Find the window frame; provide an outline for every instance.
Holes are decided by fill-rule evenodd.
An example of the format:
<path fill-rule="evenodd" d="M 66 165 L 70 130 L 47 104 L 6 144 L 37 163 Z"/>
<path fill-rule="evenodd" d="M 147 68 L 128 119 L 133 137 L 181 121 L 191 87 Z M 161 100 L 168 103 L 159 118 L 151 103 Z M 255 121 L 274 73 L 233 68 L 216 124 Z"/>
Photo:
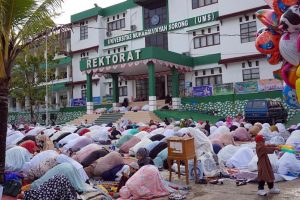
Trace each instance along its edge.
<path fill-rule="evenodd" d="M 243 80 L 244 81 L 260 80 L 260 72 L 259 68 L 252 68 L 248 69 L 244 69 L 242 70 Z M 258 75 L 258 77 L 254 77 L 254 75 Z M 256 71 L 257 69 L 257 72 L 255 73 L 252 71 Z M 246 76 L 250 78 L 245 78 Z M 245 73 L 245 72 L 249 72 L 250 73 Z"/>
<path fill-rule="evenodd" d="M 242 44 L 245 43 L 252 42 L 256 40 L 257 26 L 257 25 L 256 21 L 249 21 L 251 22 L 240 23 L 240 40 Z M 251 28 L 255 28 L 255 30 L 254 31 L 250 31 Z M 247 32 L 243 32 L 243 30 L 247 30 Z M 244 26 L 247 25 L 246 27 L 241 27 Z M 253 25 L 254 24 L 256 25 Z"/>
<path fill-rule="evenodd" d="M 86 24 L 84 25 L 80 25 L 80 40 L 83 40 L 88 39 L 88 25 Z"/>
<path fill-rule="evenodd" d="M 222 74 L 218 74 L 216 75 L 206 76 L 196 77 L 195 80 L 195 85 L 197 86 L 210 85 L 212 86 L 219 85 L 223 84 L 223 79 Z M 214 81 L 212 82 L 214 82 L 212 85 L 211 80 L 213 79 Z M 220 82 L 218 81 L 221 80 Z"/>
<path fill-rule="evenodd" d="M 194 49 L 203 48 L 213 46 L 220 45 L 220 34 L 219 32 L 217 33 L 215 33 L 207 35 L 196 37 L 193 39 L 194 43 Z M 212 37 L 212 44 L 208 44 L 208 38 L 209 38 Z M 215 36 L 217 35 L 219 36 L 218 39 L 219 37 L 217 44 L 215 41 Z M 204 39 L 206 44 L 205 45 L 201 45 L 202 43 L 202 39 Z M 199 44 L 196 44 L 196 41 L 199 41 Z"/>
<path fill-rule="evenodd" d="M 211 5 L 218 3 L 218 0 L 192 0 L 192 9 L 195 9 Z"/>
<path fill-rule="evenodd" d="M 119 30 L 125 28 L 126 24 L 125 18 L 121 18 L 123 19 L 120 19 L 113 21 L 107 23 L 107 30 L 108 32 L 113 31 Z"/>

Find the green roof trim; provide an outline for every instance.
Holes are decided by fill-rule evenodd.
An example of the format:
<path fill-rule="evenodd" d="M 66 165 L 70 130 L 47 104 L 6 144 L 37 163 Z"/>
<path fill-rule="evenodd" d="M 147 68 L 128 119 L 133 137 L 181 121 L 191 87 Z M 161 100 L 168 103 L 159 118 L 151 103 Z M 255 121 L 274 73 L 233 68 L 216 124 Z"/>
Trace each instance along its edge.
<path fill-rule="evenodd" d="M 48 63 L 48 68 L 51 68 L 63 66 L 69 64 L 73 63 L 72 62 L 72 58 L 70 57 L 66 57 L 64 58 L 63 58 L 51 61 L 52 62 Z M 43 63 L 39 66 L 44 69 L 45 67 L 46 69 L 46 64 L 44 63 Z"/>
<path fill-rule="evenodd" d="M 212 54 L 203 56 L 195 57 L 193 58 L 194 62 L 194 66 L 203 65 L 217 63 L 221 60 L 221 54 L 219 53 L 215 54 Z"/>
<path fill-rule="evenodd" d="M 133 0 L 127 0 L 127 1 L 119 3 L 120 4 L 116 4 L 106 8 L 103 8 L 102 12 L 101 10 L 101 16 L 105 16 L 104 17 L 113 15 L 126 11 L 128 9 L 129 9 L 139 6 L 133 2 L 135 1 Z"/>
<path fill-rule="evenodd" d="M 94 7 L 94 8 L 89 9 L 73 15 L 71 15 L 71 23 L 77 22 L 85 19 L 99 15 L 102 9 L 103 8 L 98 7 Z"/>
<path fill-rule="evenodd" d="M 165 50 L 160 48 L 154 47 L 146 47 L 148 48 L 144 48 L 125 52 L 107 56 L 103 56 L 103 57 L 80 61 L 80 70 L 83 71 L 100 68 L 108 66 L 116 65 L 117 64 L 121 64 L 120 62 L 113 63 L 112 60 L 115 57 L 120 57 L 127 58 L 129 54 L 135 55 L 137 50 L 138 52 L 139 50 L 139 58 L 135 57 L 133 60 L 127 61 L 124 59 L 125 62 L 122 62 L 122 64 L 136 61 L 139 60 L 156 59 L 173 63 L 175 64 L 187 66 L 192 68 L 194 65 L 193 58 L 185 55 Z M 95 66 L 88 67 L 88 63 L 95 63 Z M 104 62 L 100 64 L 100 58 Z"/>
<path fill-rule="evenodd" d="M 207 55 L 198 57 L 192 57 L 177 53 L 165 50 L 161 48 L 155 47 L 145 47 L 147 48 L 138 49 L 111 55 L 95 58 L 80 61 L 80 70 L 82 71 L 91 70 L 104 67 L 111 66 L 118 64 L 123 64 L 140 60 L 155 59 L 164 61 L 193 68 L 196 66 L 209 64 L 218 63 L 221 58 L 221 53 Z M 133 59 L 129 60 L 126 59 L 130 53 L 133 57 Z M 121 57 L 125 60 L 121 63 L 118 61 Z M 116 58 L 118 62 L 113 63 L 114 58 Z M 139 56 L 136 55 L 137 50 L 139 52 Z"/>
<path fill-rule="evenodd" d="M 103 8 L 99 7 L 95 7 L 81 12 L 73 15 L 71 15 L 71 23 L 77 22 L 86 19 L 96 16 L 100 15 L 104 17 L 105 17 L 117 14 L 125 11 L 128 9 L 129 9 L 139 6 L 133 2 L 135 1 L 133 0 L 129 0 L 113 5 L 109 7 Z"/>
<path fill-rule="evenodd" d="M 62 83 L 58 83 L 51 85 L 49 85 L 49 90 L 55 92 L 66 89 L 68 87 L 66 87 L 64 82 Z"/>

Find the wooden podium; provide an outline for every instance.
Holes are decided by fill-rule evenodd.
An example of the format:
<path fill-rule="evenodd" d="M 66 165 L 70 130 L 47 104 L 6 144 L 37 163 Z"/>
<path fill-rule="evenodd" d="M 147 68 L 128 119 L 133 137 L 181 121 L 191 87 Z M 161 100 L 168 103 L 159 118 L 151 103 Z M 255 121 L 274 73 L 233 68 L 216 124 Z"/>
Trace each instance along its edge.
<path fill-rule="evenodd" d="M 189 175 L 188 164 L 188 160 L 194 160 L 194 165 L 195 183 L 197 180 L 197 160 L 195 151 L 194 138 L 193 138 L 172 137 L 168 139 L 168 159 L 169 171 L 170 175 L 169 177 L 169 181 L 171 181 L 172 177 L 172 170 L 171 161 L 177 161 L 178 169 L 178 178 L 180 178 L 180 161 L 184 161 L 185 165 L 186 183 L 189 184 Z"/>

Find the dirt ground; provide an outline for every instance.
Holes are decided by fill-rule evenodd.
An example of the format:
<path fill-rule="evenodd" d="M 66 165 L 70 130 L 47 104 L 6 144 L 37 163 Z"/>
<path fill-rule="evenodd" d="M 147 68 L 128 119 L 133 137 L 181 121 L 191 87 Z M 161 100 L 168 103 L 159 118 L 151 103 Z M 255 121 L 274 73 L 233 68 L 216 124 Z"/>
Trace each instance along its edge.
<path fill-rule="evenodd" d="M 269 195 L 266 197 L 260 197 L 256 194 L 257 190 L 257 185 L 250 183 L 249 184 L 237 187 L 234 180 L 228 180 L 225 180 L 223 185 L 215 185 L 209 184 L 205 185 L 195 184 L 192 181 L 189 186 L 193 187 L 192 188 L 188 195 L 186 199 L 189 200 L 300 200 L 300 178 L 293 181 L 276 183 L 276 186 L 281 189 L 281 193 L 277 195 Z M 185 176 L 182 176 L 180 180 L 173 174 L 174 182 L 183 185 L 185 182 Z M 15 200 L 16 198 L 5 197 L 1 200 Z M 158 200 L 168 200 L 168 197 L 155 199 Z M 165 178 L 169 178 L 165 173 L 164 176 Z"/>
<path fill-rule="evenodd" d="M 281 193 L 277 195 L 269 195 L 266 197 L 259 197 L 257 194 L 257 185 L 250 183 L 246 185 L 240 186 L 236 186 L 235 182 L 234 180 L 226 179 L 223 185 L 211 185 L 213 184 L 202 185 L 191 183 L 189 184 L 192 188 L 191 191 L 187 197 L 187 200 L 258 200 L 262 199 L 275 200 L 300 200 L 300 178 L 293 181 L 276 183 L 275 186 L 281 189 Z M 183 176 L 180 181 L 174 180 L 179 183 L 184 184 L 185 177 Z M 166 200 L 169 198 L 159 198 L 159 200 Z M 267 185 L 265 189 L 267 190 Z"/>

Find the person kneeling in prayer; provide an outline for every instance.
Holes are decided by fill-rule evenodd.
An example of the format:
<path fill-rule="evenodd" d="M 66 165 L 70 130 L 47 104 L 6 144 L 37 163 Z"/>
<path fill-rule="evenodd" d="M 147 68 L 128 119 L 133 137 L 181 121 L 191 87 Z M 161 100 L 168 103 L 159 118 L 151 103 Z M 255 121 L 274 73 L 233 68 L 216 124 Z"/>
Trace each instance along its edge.
<path fill-rule="evenodd" d="M 133 162 L 129 164 L 129 168 L 130 170 L 129 174 L 125 172 L 122 172 L 122 176 L 119 183 L 117 192 L 119 192 L 120 189 L 124 186 L 125 186 L 125 185 L 129 178 L 133 176 L 139 169 L 139 165 L 135 162 Z"/>

